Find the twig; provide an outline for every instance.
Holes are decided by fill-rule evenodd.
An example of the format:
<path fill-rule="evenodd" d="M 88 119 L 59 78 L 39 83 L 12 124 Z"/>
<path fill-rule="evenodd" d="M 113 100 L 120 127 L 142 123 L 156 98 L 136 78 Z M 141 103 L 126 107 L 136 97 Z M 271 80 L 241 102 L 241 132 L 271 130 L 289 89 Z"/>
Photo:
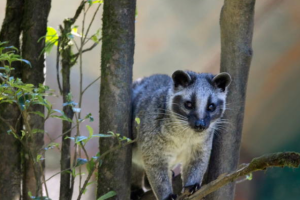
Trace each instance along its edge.
<path fill-rule="evenodd" d="M 71 128 L 71 129 L 70 129 L 66 131 L 60 135 L 53 139 L 52 140 L 54 141 L 59 138 L 64 136 L 66 134 L 70 132 L 71 130 L 72 132 L 72 129 L 73 129 L 77 126 L 75 125 L 72 127 Z M 49 143 L 45 144 L 40 150 L 39 148 L 39 151 L 43 149 L 51 143 Z"/>
<path fill-rule="evenodd" d="M 60 53 L 59 49 L 60 45 L 61 37 L 58 38 L 57 52 L 56 65 L 57 81 L 60 93 L 61 95 L 62 93 L 62 89 L 60 81 L 59 72 L 59 63 Z"/>
<path fill-rule="evenodd" d="M 74 113 L 74 114 L 76 121 L 76 129 L 77 129 L 75 137 L 75 148 L 74 146 L 75 151 L 73 161 L 73 165 L 74 169 L 76 166 L 77 158 L 77 154 L 78 148 L 80 153 L 80 148 L 79 150 L 77 143 L 76 144 L 76 139 L 80 134 L 79 125 L 78 116 L 77 118 L 77 113 Z M 71 179 L 71 190 L 73 191 L 75 180 L 76 176 L 72 176 Z M 79 173 L 81 174 L 81 166 L 79 166 Z M 79 176 L 81 177 L 81 175 Z"/>
<path fill-rule="evenodd" d="M 97 46 L 102 39 L 103 38 L 99 38 L 98 42 L 95 43 L 88 48 L 83 50 L 82 51 L 77 53 L 72 56 L 73 57 L 77 58 L 74 60 L 76 61 L 79 55 L 80 54 L 84 53 L 88 51 L 90 51 Z"/>
<path fill-rule="evenodd" d="M 49 197 L 49 194 L 46 181 L 45 180 L 45 175 L 46 174 L 42 173 L 43 183 L 41 184 L 44 184 L 45 189 L 47 197 Z M 41 163 L 40 165 L 41 170 L 42 168 Z"/>
<path fill-rule="evenodd" d="M 84 152 L 88 162 L 89 161 L 90 161 L 88 154 L 82 142 L 80 142 L 82 148 Z"/>
<path fill-rule="evenodd" d="M 104 153 L 99 157 L 98 158 L 95 162 L 96 163 L 100 163 L 98 162 L 102 159 L 108 154 L 114 151 L 131 144 L 137 141 L 136 139 L 131 141 L 130 141 L 123 145 L 124 146 L 119 146 L 115 147 L 108 151 Z M 98 166 L 94 166 L 94 167 L 89 174 L 89 175 L 86 180 L 80 192 L 82 194 L 79 194 L 80 196 L 78 196 L 78 200 L 80 200 L 81 196 L 82 195 L 88 182 L 90 179 L 94 171 L 97 167 Z M 55 176 L 64 172 L 71 170 L 73 168 L 69 168 L 67 169 L 66 169 L 62 171 L 58 172 L 54 174 L 46 180 L 44 181 L 46 182 L 53 178 Z"/>
<path fill-rule="evenodd" d="M 10 125 L 6 120 L 1 117 L 3 116 L 0 116 L 0 120 L 1 120 L 14 132 L 16 132 L 14 128 L 12 128 L 14 127 Z"/>
<path fill-rule="evenodd" d="M 85 42 L 87 36 L 91 27 L 91 25 L 92 25 L 96 15 L 98 13 L 99 9 L 100 8 L 102 4 L 99 4 L 95 12 L 94 13 L 94 14 L 91 21 L 89 25 L 86 33 L 83 41 Z"/>
<path fill-rule="evenodd" d="M 191 196 L 187 197 L 183 195 L 179 197 L 179 200 L 190 200 L 201 199 L 211 193 L 215 191 L 229 183 L 234 181 L 238 178 L 246 175 L 256 171 L 265 170 L 271 167 L 285 167 L 298 168 L 300 164 L 300 154 L 295 152 L 286 152 L 282 153 L 276 153 L 260 156 L 262 157 L 255 158 L 248 164 L 244 164 L 237 170 L 233 172 L 228 174 L 224 174 L 220 175 L 217 179 L 205 185 L 199 190 Z"/>
<path fill-rule="evenodd" d="M 15 125 L 15 130 L 17 130 L 17 127 L 19 123 L 22 116 L 21 112 L 20 114 Z"/>
<path fill-rule="evenodd" d="M 64 172 L 71 170 L 73 168 L 68 168 L 62 171 L 60 171 L 54 174 L 46 180 L 44 181 L 46 182 L 53 178 L 55 176 Z"/>
<path fill-rule="evenodd" d="M 73 25 L 81 13 L 83 9 L 86 2 L 87 1 L 82 0 L 82 1 L 78 8 L 77 9 L 75 14 L 73 18 L 70 19 L 72 22 Z"/>
<path fill-rule="evenodd" d="M 82 96 L 88 88 L 101 78 L 101 76 L 100 76 L 97 78 L 87 86 L 86 87 L 82 92 Z"/>

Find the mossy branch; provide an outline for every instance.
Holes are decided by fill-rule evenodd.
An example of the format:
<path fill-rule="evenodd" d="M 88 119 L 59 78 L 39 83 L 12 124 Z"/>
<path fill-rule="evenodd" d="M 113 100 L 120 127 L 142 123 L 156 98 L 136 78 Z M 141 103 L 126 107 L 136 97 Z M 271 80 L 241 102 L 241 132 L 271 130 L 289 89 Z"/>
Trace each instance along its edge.
<path fill-rule="evenodd" d="M 180 196 L 178 200 L 190 200 L 201 199 L 207 195 L 215 191 L 229 183 L 234 181 L 240 177 L 244 176 L 256 171 L 266 170 L 267 168 L 274 167 L 283 167 L 298 168 L 300 164 L 300 153 L 292 152 L 285 152 L 283 153 L 276 153 L 264 155 L 260 157 L 255 158 L 248 164 L 242 164 L 237 170 L 233 172 L 228 174 L 224 174 L 220 175 L 217 179 L 201 187 L 202 188 L 192 195 L 188 197 L 185 195 Z"/>

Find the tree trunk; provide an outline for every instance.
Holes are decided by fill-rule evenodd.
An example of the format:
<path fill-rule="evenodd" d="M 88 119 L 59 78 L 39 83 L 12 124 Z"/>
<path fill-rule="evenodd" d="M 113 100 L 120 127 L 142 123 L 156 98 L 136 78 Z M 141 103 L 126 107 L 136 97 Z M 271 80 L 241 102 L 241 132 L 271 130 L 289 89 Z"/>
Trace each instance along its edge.
<path fill-rule="evenodd" d="M 42 39 L 38 42 L 40 38 L 46 35 L 47 27 L 47 20 L 51 5 L 51 0 L 25 0 L 24 9 L 23 22 L 22 27 L 23 31 L 23 35 L 22 58 L 31 62 L 32 68 L 25 64 L 22 67 L 22 79 L 24 83 L 29 83 L 33 84 L 37 87 L 39 84 L 43 84 L 45 79 L 44 74 L 44 67 L 45 57 L 41 53 L 45 46 L 45 39 Z M 29 155 L 28 148 L 36 155 L 44 143 L 44 133 L 35 133 L 30 140 L 27 148 L 24 148 L 25 154 L 24 159 L 23 196 L 24 199 L 31 199 L 28 195 L 29 190 L 34 196 L 40 196 L 42 189 L 40 184 L 43 173 L 43 169 L 41 168 L 37 175 L 34 169 L 34 163 L 31 156 L 31 158 L 25 155 Z M 29 123 L 32 129 L 44 129 L 44 119 L 37 115 L 30 115 Z M 39 111 L 44 113 L 44 107 L 40 105 L 35 105 L 28 111 Z M 40 168 L 37 164 L 35 168 Z M 42 162 L 42 168 L 44 164 Z"/>
<path fill-rule="evenodd" d="M 12 136 L 14 135 L 8 135 L 7 130 L 8 132 L 9 128 L 4 122 L 0 120 L 0 158 L 1 162 L 0 167 L 0 199 L 19 200 L 21 195 L 21 190 L 20 186 L 21 182 L 21 160 L 20 151 L 21 147 L 19 141 Z M 19 49 L 20 45 L 19 39 L 21 31 L 22 12 L 23 8 L 23 0 L 8 0 L 6 6 L 6 10 L 5 17 L 0 34 L 0 41 L 8 41 L 7 46 L 14 46 Z M 10 125 L 16 127 L 17 134 L 19 134 L 21 127 L 21 122 L 16 126 L 18 119 L 20 115 L 20 112 L 17 106 L 12 104 L 5 103 L 0 105 L 0 112 L 1 118 L 7 120 Z M 16 77 L 21 77 L 20 68 L 20 63 L 13 63 L 14 70 L 12 74 Z"/>
<path fill-rule="evenodd" d="M 67 96 L 71 91 L 71 87 L 70 76 L 72 64 L 71 65 L 72 60 L 71 55 L 71 47 L 69 44 L 68 33 L 72 32 L 71 31 L 71 27 L 72 23 L 70 20 L 64 20 L 64 28 L 61 34 L 61 41 L 62 53 L 61 51 L 62 59 L 62 75 L 63 85 L 62 89 L 63 103 L 68 102 Z M 62 124 L 63 124 L 62 133 L 66 133 L 62 138 L 61 161 L 61 171 L 65 170 L 71 168 L 71 162 L 70 145 L 71 139 L 63 139 L 66 137 L 71 137 L 71 132 L 72 123 L 67 121 L 63 121 Z M 72 196 L 73 185 L 71 183 L 71 175 L 72 169 L 69 170 L 70 173 L 61 173 L 60 196 L 60 200 L 71 200 Z M 71 106 L 69 105 L 63 107 L 63 111 L 68 118 L 73 119 L 74 113 Z"/>
<path fill-rule="evenodd" d="M 101 63 L 101 80 L 100 103 L 100 133 L 106 133 L 110 131 L 121 134 L 123 136 L 130 137 L 131 117 L 131 95 L 132 73 L 134 49 L 135 12 L 136 6 L 136 0 L 104 0 L 102 48 Z M 129 199 L 130 195 L 130 179 L 131 173 L 127 170 L 131 168 L 131 147 L 127 146 L 106 156 L 103 161 L 103 164 L 99 167 L 98 174 L 98 187 L 97 196 L 99 197 L 110 191 L 115 191 L 118 195 L 113 199 Z M 100 138 L 100 153 L 102 154 L 118 144 L 117 138 Z"/>
<path fill-rule="evenodd" d="M 255 0 L 225 0 L 224 5 L 222 9 L 220 22 L 221 26 L 221 70 L 230 73 L 233 80 L 228 93 L 228 106 L 229 110 L 225 113 L 224 118 L 229 120 L 230 125 L 215 136 L 214 140 L 213 149 L 208 172 L 208 182 L 215 180 L 220 174 L 229 173 L 236 169 L 239 160 L 240 146 L 244 113 L 246 88 L 247 84 L 248 74 L 252 57 L 252 49 L 251 45 L 252 41 Z M 234 199 L 235 187 L 235 183 L 233 182 L 213 193 L 206 198 L 206 200 L 230 200 Z"/>
<path fill-rule="evenodd" d="M 71 83 L 70 79 L 71 67 L 75 64 L 72 57 L 72 48 L 70 44 L 69 46 L 70 40 L 69 35 L 71 32 L 72 26 L 76 21 L 79 16 L 83 10 L 86 2 L 82 1 L 77 9 L 75 14 L 73 18 L 68 18 L 64 20 L 64 27 L 60 26 L 61 32 L 61 37 L 59 38 L 60 42 L 59 43 L 61 47 L 62 65 L 62 74 L 63 88 L 62 87 L 63 104 L 71 100 L 68 97 L 71 91 Z M 71 136 L 72 122 L 67 121 L 63 121 L 62 124 L 63 125 L 62 130 L 62 134 L 64 134 L 62 138 L 61 163 L 61 171 L 68 170 L 69 173 L 65 172 L 61 173 L 60 190 L 60 195 L 59 200 L 71 200 L 72 198 L 74 185 L 75 177 L 71 176 L 71 172 L 72 172 L 71 168 L 70 139 L 64 139 Z M 74 113 L 71 105 L 67 105 L 63 107 L 63 111 L 69 119 L 73 119 Z"/>

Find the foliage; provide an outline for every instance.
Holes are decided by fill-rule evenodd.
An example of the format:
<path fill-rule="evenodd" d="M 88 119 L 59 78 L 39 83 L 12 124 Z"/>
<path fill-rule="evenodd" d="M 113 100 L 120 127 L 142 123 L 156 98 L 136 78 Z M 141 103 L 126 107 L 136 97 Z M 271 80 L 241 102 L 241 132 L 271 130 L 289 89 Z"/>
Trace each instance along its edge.
<path fill-rule="evenodd" d="M 17 105 L 22 117 L 25 128 L 20 133 L 4 119 L 0 118 L 5 123 L 10 127 L 7 133 L 18 139 L 27 151 L 29 156 L 35 163 L 34 169 L 38 174 L 42 174 L 41 161 L 44 161 L 43 152 L 56 148 L 60 150 L 60 144 L 53 142 L 56 138 L 51 140 L 52 142 L 45 144 L 43 148 L 38 151 L 30 148 L 28 143 L 30 138 L 33 138 L 35 134 L 39 133 L 43 134 L 48 132 L 38 129 L 32 129 L 28 120 L 31 115 L 36 115 L 44 119 L 44 122 L 50 118 L 55 118 L 77 124 L 72 129 L 76 127 L 79 131 L 79 127 L 85 120 L 94 121 L 91 113 L 86 114 L 82 119 L 78 117 L 81 112 L 81 108 L 79 108 L 77 103 L 72 100 L 72 95 L 68 93 L 68 101 L 63 104 L 63 107 L 70 106 L 76 115 L 75 121 L 67 117 L 63 111 L 57 109 L 53 109 L 52 104 L 45 98 L 48 96 L 55 96 L 55 92 L 47 86 L 41 84 L 37 87 L 31 84 L 23 83 L 21 79 L 12 76 L 12 72 L 15 70 L 12 66 L 12 62 L 23 62 L 31 66 L 30 62 L 21 58 L 20 55 L 17 55 L 18 49 L 11 46 L 7 47 L 5 46 L 6 42 L 0 42 L 0 93 L 0 104 L 5 103 L 13 104 Z M 102 155 L 98 154 L 94 156 L 90 157 L 84 148 L 90 140 L 94 138 L 105 137 L 115 137 L 120 143 L 120 149 L 123 145 L 123 142 L 132 142 L 130 139 L 114 133 L 110 132 L 107 134 L 95 134 L 93 129 L 90 125 L 86 125 L 88 136 L 78 134 L 74 137 L 65 137 L 65 139 L 71 139 L 81 149 L 85 152 L 85 157 L 87 158 L 78 157 L 74 166 L 70 169 L 73 177 L 82 176 L 82 173 L 77 173 L 75 168 L 85 165 L 89 174 L 93 174 L 98 165 L 101 164 Z M 33 112 L 30 108 L 35 105 L 40 105 L 45 107 L 46 109 L 45 113 L 38 112 Z M 115 192 L 112 191 L 99 198 L 104 200 L 116 195 Z M 38 196 L 39 195 L 34 196 L 29 192 L 30 199 L 50 199 L 48 195 L 44 197 Z M 86 187 L 92 183 L 88 183 L 83 186 L 81 192 L 86 193 Z M 58 173 L 41 183 L 46 187 L 46 182 L 59 173 Z M 63 133 L 58 137 L 63 137 L 65 133 Z M 51 43 L 55 44 L 54 39 Z"/>

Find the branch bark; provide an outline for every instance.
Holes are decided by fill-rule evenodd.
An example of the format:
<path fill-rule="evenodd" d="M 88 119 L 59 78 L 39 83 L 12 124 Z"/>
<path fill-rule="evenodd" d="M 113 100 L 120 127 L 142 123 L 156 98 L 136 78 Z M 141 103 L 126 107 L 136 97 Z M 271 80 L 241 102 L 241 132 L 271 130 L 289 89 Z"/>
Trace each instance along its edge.
<path fill-rule="evenodd" d="M 260 156 L 262 157 L 255 158 L 248 164 L 242 164 L 237 170 L 233 172 L 228 174 L 224 174 L 220 175 L 217 179 L 205 185 L 199 190 L 191 196 L 187 197 L 181 196 L 178 200 L 190 200 L 201 199 L 209 194 L 230 183 L 234 181 L 240 177 L 244 176 L 256 171 L 266 170 L 267 168 L 276 167 L 285 167 L 298 168 L 300 164 L 300 154 L 295 152 L 285 152 L 283 153 L 276 153 Z"/>
<path fill-rule="evenodd" d="M 228 93 L 228 102 L 230 110 L 225 113 L 224 118 L 229 120 L 230 126 L 225 127 L 214 139 L 213 148 L 206 183 L 208 183 L 214 180 L 221 174 L 235 170 L 238 163 L 244 113 L 245 97 L 248 75 L 252 57 L 252 49 L 251 45 L 252 41 L 254 12 L 255 0 L 225 0 L 221 13 L 220 26 L 221 24 L 221 71 L 225 71 L 230 73 L 233 80 Z M 218 199 L 227 200 L 231 200 L 234 198 L 235 184 L 234 182 L 206 197 L 207 200 L 214 200 Z"/>
<path fill-rule="evenodd" d="M 19 141 L 11 135 L 8 135 L 7 131 L 10 130 L 9 126 L 2 120 L 0 120 L 0 158 L 1 162 L 0 167 L 0 199 L 4 199 L 19 200 L 21 195 L 20 193 L 21 177 L 21 158 L 20 153 L 21 149 L 21 145 Z M 0 33 L 0 42 L 8 41 L 8 46 L 14 46 L 19 49 L 20 45 L 19 39 L 21 32 L 21 24 L 22 20 L 23 8 L 24 0 L 7 0 L 6 7 L 5 16 Z M 17 105 L 10 104 L 6 103 L 0 103 L 0 118 L 6 120 L 10 126 L 14 126 L 18 135 L 22 126 L 21 123 L 18 123 L 18 119 L 20 115 L 20 112 Z M 15 68 L 12 75 L 16 77 L 21 77 L 20 63 L 15 62 L 12 66 Z"/>
<path fill-rule="evenodd" d="M 81 1 L 81 3 L 77 9 L 75 14 L 73 18 L 69 18 L 64 20 L 64 26 L 60 26 L 61 32 L 60 42 L 61 46 L 62 68 L 62 90 L 63 102 L 65 103 L 69 101 L 67 96 L 71 91 L 71 85 L 70 78 L 71 68 L 75 63 L 72 62 L 72 48 L 69 44 L 70 40 L 67 35 L 71 33 L 72 25 L 74 24 L 84 8 L 86 1 Z M 73 181 L 75 177 L 72 177 L 71 172 L 70 140 L 68 138 L 66 141 L 65 137 L 70 137 L 72 132 L 67 130 L 72 130 L 72 123 L 67 121 L 63 121 L 62 133 L 67 133 L 62 138 L 61 161 L 61 171 L 67 171 L 70 173 L 64 172 L 66 173 L 61 173 L 60 192 L 60 200 L 68 200 L 72 199 L 73 190 L 74 186 L 74 181 Z M 71 106 L 69 105 L 63 107 L 63 111 L 68 118 L 73 119 L 74 113 Z"/>
<path fill-rule="evenodd" d="M 132 73 L 134 46 L 135 14 L 136 4 L 136 0 L 105 0 L 104 3 L 102 38 L 101 71 L 100 113 L 100 133 L 106 133 L 111 130 L 115 133 L 119 133 L 124 136 L 130 137 L 131 115 L 131 95 Z M 130 179 L 131 173 L 127 171 L 131 168 L 131 147 L 127 146 L 106 156 L 103 161 L 103 163 L 99 168 L 97 195 L 99 197 L 110 191 L 115 191 L 117 195 L 114 199 L 130 199 Z M 100 138 L 100 153 L 106 152 L 118 145 L 118 141 L 113 138 Z"/>
<path fill-rule="evenodd" d="M 51 5 L 51 0 L 46 0 L 42 1 L 38 0 L 25 0 L 23 20 L 22 24 L 23 36 L 22 57 L 31 62 L 32 68 L 25 64 L 22 67 L 22 79 L 24 83 L 33 83 L 36 87 L 40 84 L 43 84 L 45 79 L 44 77 L 45 59 L 44 55 L 40 55 L 45 46 L 45 41 L 43 38 L 39 43 L 38 41 L 40 38 L 46 35 L 48 14 L 49 14 Z M 30 149 L 34 154 L 38 154 L 39 149 L 44 145 L 44 133 L 36 133 L 29 141 L 28 147 L 24 149 L 24 162 L 23 191 L 23 197 L 25 200 L 31 198 L 27 195 L 29 191 L 35 196 L 40 196 L 42 189 L 41 185 L 43 174 L 43 169 L 28 156 L 25 155 L 31 154 L 26 149 Z M 28 121 L 31 129 L 44 129 L 44 119 L 37 115 L 31 114 Z M 44 114 L 44 107 L 40 105 L 32 106 L 29 111 L 38 111 Z M 34 164 L 38 170 L 38 172 L 34 172 Z M 38 173 L 38 180 L 36 180 L 35 173 Z M 44 162 L 41 167 L 44 168 Z"/>

